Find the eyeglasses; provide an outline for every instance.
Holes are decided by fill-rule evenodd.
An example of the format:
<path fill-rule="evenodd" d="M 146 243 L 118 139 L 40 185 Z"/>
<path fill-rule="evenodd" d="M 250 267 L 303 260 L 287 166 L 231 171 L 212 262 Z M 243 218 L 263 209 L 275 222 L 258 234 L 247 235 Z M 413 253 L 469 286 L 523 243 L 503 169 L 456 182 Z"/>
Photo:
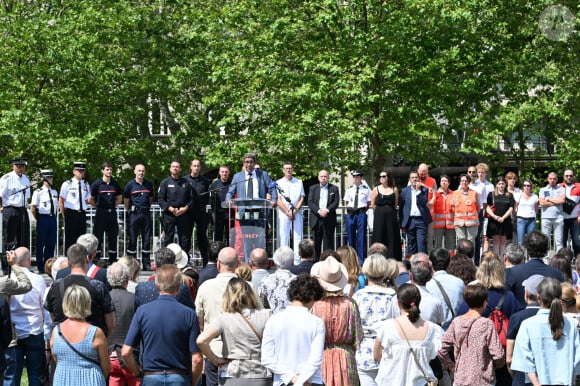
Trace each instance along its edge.
<path fill-rule="evenodd" d="M 564 177 L 574 177 L 574 175 L 564 175 Z"/>
<path fill-rule="evenodd" d="M 470 174 L 474 174 L 477 172 L 475 171 L 470 170 L 466 172 Z"/>
<path fill-rule="evenodd" d="M 523 187 L 531 187 L 531 185 L 529 184 L 523 184 Z"/>
<path fill-rule="evenodd" d="M 380 178 L 387 178 L 387 175 L 380 175 Z"/>

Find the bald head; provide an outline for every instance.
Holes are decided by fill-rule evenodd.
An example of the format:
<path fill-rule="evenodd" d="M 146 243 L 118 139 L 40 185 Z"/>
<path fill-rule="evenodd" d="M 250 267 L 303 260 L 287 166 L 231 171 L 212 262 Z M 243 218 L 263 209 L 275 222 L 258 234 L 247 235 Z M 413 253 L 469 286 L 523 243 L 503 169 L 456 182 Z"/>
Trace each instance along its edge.
<path fill-rule="evenodd" d="M 268 267 L 268 256 L 266 250 L 262 248 L 256 248 L 251 252 L 250 257 L 250 263 L 252 267 L 252 268 L 259 269 L 267 269 Z"/>
<path fill-rule="evenodd" d="M 14 254 L 15 252 L 15 260 L 16 264 L 22 267 L 29 267 L 31 263 L 31 257 L 29 249 L 25 247 L 20 247 L 16 249 L 15 248 Z"/>
<path fill-rule="evenodd" d="M 230 247 L 224 247 L 220 252 L 218 256 L 218 270 L 221 274 L 221 272 L 234 272 L 238 264 L 238 257 L 237 253 L 235 249 Z"/>

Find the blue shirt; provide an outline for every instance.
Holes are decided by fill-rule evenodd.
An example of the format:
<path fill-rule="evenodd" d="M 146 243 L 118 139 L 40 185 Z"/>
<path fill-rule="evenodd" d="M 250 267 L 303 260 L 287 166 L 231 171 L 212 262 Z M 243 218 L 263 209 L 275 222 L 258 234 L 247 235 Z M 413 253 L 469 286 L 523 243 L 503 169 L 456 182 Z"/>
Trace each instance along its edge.
<path fill-rule="evenodd" d="M 112 179 L 111 178 L 110 183 L 107 183 L 101 178 L 94 182 L 90 187 L 92 197 L 94 197 L 97 208 L 104 209 L 115 209 L 116 205 L 116 197 L 122 195 L 122 190 L 119 184 L 116 180 Z"/>
<path fill-rule="evenodd" d="M 172 295 L 161 295 L 158 299 L 138 308 L 133 318 L 125 340 L 125 344 L 135 348 L 141 346 L 141 360 L 143 371 L 158 371 L 170 369 L 179 369 L 189 372 L 191 371 L 191 354 L 200 351 L 196 343 L 200 330 L 196 314 L 193 310 L 181 304 Z"/>
<path fill-rule="evenodd" d="M 447 273 L 446 271 L 441 270 L 435 272 L 432 279 L 426 284 L 427 291 L 437 297 L 443 305 L 444 311 L 444 321 L 441 326 L 446 331 L 451 323 L 453 315 L 447 304 L 444 297 L 435 280 L 439 282 L 444 289 L 448 297 L 456 316 L 463 301 L 464 282 L 455 276 Z"/>
<path fill-rule="evenodd" d="M 539 309 L 537 314 L 523 321 L 518 334 L 516 338 L 511 368 L 525 373 L 534 372 L 538 375 L 539 380 L 542 385 L 554 385 L 558 384 L 569 385 L 572 381 L 572 376 L 580 373 L 580 337 L 576 325 L 574 325 L 564 316 L 564 322 L 563 333 L 559 340 L 555 341 L 552 337 L 549 321 L 549 309 Z"/>
<path fill-rule="evenodd" d="M 155 280 L 150 281 L 138 283 L 135 292 L 135 308 L 137 308 L 158 299 L 159 293 L 155 285 Z M 184 284 L 182 284 L 176 297 L 177 301 L 182 304 L 194 310 L 195 306 L 188 287 Z"/>
<path fill-rule="evenodd" d="M 515 340 L 519 331 L 522 322 L 527 319 L 537 314 L 540 306 L 536 303 L 528 304 L 526 308 L 513 314 L 509 319 L 508 325 L 507 340 Z M 512 386 L 524 386 L 526 381 L 526 375 L 519 371 L 514 370 L 512 377 Z"/>
<path fill-rule="evenodd" d="M 148 181 L 144 179 L 142 184 L 140 184 L 134 179 L 127 183 L 124 190 L 124 197 L 130 200 L 131 209 L 144 210 L 148 210 L 150 207 L 150 198 L 153 197 L 153 185 Z"/>

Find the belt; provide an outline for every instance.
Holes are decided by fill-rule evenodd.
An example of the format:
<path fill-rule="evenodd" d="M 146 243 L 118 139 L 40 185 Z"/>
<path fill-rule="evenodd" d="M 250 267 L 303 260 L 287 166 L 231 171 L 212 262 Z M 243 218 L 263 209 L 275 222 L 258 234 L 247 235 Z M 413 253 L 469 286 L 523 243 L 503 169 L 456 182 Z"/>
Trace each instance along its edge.
<path fill-rule="evenodd" d="M 77 209 L 65 208 L 65 211 L 77 213 L 85 213 L 85 211 L 83 210 Z"/>
<path fill-rule="evenodd" d="M 97 208 L 96 207 L 97 211 L 98 211 L 110 213 L 114 211 L 115 209 L 98 208 Z"/>
<path fill-rule="evenodd" d="M 361 213 L 365 213 L 367 210 L 367 208 L 363 208 L 365 207 L 356 209 L 352 208 L 347 208 L 347 210 L 348 214 L 353 215 L 357 215 Z"/>
<path fill-rule="evenodd" d="M 518 219 L 529 220 L 536 220 L 536 217 L 527 217 L 517 216 Z"/>
<path fill-rule="evenodd" d="M 148 208 L 136 208 L 131 211 L 132 212 L 148 212 L 151 210 Z"/>
<path fill-rule="evenodd" d="M 44 217 L 54 217 L 54 215 L 52 214 L 39 214 L 39 216 Z"/>
<path fill-rule="evenodd" d="M 4 206 L 4 208 L 11 208 L 19 210 L 25 209 L 25 207 L 21 206 L 22 207 L 12 206 Z"/>
<path fill-rule="evenodd" d="M 145 376 L 150 375 L 157 375 L 172 374 L 191 375 L 191 374 L 192 373 L 182 369 L 166 369 L 168 370 L 152 371 L 144 371 L 143 373 Z"/>
<path fill-rule="evenodd" d="M 410 219 L 421 219 L 421 220 L 423 219 L 422 216 L 410 216 Z"/>

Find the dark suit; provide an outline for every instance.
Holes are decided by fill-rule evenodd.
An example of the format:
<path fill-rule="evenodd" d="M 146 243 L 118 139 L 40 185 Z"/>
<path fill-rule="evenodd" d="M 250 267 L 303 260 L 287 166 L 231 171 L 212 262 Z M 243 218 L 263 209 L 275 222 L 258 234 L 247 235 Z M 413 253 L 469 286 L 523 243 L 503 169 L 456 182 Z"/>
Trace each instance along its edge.
<path fill-rule="evenodd" d="M 536 258 L 532 258 L 526 263 L 517 265 L 506 270 L 506 286 L 511 290 L 522 305 L 526 305 L 525 296 L 525 290 L 521 283 L 534 274 L 542 275 L 546 277 L 553 277 L 560 281 L 563 281 L 563 274 L 557 269 L 549 266 L 544 263 L 542 259 Z"/>
<path fill-rule="evenodd" d="M 324 240 L 324 249 L 335 249 L 334 236 L 337 221 L 336 218 L 336 211 L 340 201 L 338 187 L 329 183 L 328 188 L 327 208 L 329 211 L 327 217 L 321 217 L 318 212 L 320 208 L 319 204 L 320 198 L 321 185 L 318 183 L 310 187 L 308 197 L 308 206 L 310 210 L 309 215 L 309 221 L 314 233 L 314 239 L 316 256 L 320 257 Z"/>
<path fill-rule="evenodd" d="M 251 210 L 250 216 L 255 215 L 259 216 L 259 219 L 255 217 L 244 218 L 243 215 L 247 215 L 246 210 L 240 208 L 237 212 L 239 223 L 245 229 L 241 232 L 243 236 L 256 236 L 254 237 L 243 237 L 243 250 L 238 250 L 238 256 L 243 255 L 245 261 L 248 262 L 251 251 L 256 248 L 261 248 L 266 249 L 266 233 L 269 209 L 259 210 Z M 270 187 L 272 180 L 266 171 L 260 170 L 254 170 L 251 177 L 257 181 L 258 194 L 256 195 L 261 199 L 266 199 L 269 192 L 271 195 L 270 202 L 276 202 L 277 198 L 277 194 L 276 190 Z M 233 200 L 237 193 L 237 199 L 248 199 L 246 191 L 248 183 L 245 170 L 235 174 L 233 178 L 226 196 L 226 200 Z M 230 245 L 235 248 L 235 242 L 230 241 Z M 235 235 L 235 231 L 231 233 Z"/>
<path fill-rule="evenodd" d="M 420 193 L 416 196 L 416 203 L 421 216 L 411 216 L 413 187 L 407 186 L 401 190 L 399 198 L 399 210 L 400 226 L 405 229 L 407 235 L 408 253 L 413 254 L 419 252 L 428 253 L 427 246 L 427 226 L 433 221 L 427 204 L 428 200 L 428 189 L 422 185 Z"/>

